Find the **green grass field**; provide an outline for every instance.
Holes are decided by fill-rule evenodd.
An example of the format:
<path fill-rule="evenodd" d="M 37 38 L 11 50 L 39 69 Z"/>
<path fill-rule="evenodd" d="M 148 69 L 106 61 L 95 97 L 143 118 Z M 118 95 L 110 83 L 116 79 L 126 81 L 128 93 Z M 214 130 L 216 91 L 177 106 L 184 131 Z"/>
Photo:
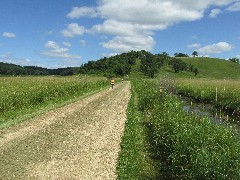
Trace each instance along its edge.
<path fill-rule="evenodd" d="M 240 64 L 233 63 L 226 60 L 214 58 L 198 57 L 194 57 L 196 58 L 180 58 L 180 59 L 189 64 L 191 64 L 195 67 L 199 69 L 199 73 L 197 76 L 197 77 L 201 77 L 213 79 L 240 79 Z"/>
<path fill-rule="evenodd" d="M 0 101 L 0 126 L 2 127 L 7 126 L 23 119 L 29 115 L 35 112 L 39 112 L 39 110 L 43 110 L 47 107 L 56 107 L 67 101 L 75 100 L 79 97 L 93 92 L 102 88 L 107 87 L 109 83 L 106 78 L 100 77 L 80 76 L 64 77 L 59 77 L 48 76 L 44 77 L 0 77 L 0 94 L 1 92 Z"/>

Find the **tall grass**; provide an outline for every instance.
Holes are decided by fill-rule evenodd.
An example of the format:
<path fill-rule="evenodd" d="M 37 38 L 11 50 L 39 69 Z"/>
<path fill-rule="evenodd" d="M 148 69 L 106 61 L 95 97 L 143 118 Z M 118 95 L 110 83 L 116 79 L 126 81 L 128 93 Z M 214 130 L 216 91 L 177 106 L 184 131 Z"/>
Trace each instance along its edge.
<path fill-rule="evenodd" d="M 139 101 L 139 91 L 146 85 L 141 81 L 131 80 L 131 98 L 128 106 L 127 115 L 127 121 L 126 121 L 124 134 L 122 138 L 121 145 L 121 151 L 118 158 L 118 163 L 117 167 L 118 175 L 118 179 L 140 179 L 156 179 L 156 174 L 157 174 L 154 161 L 150 158 L 151 154 L 149 150 L 150 146 L 148 139 L 148 130 L 146 124 L 146 120 L 144 117 L 143 112 L 140 111 L 138 107 Z"/>
<path fill-rule="evenodd" d="M 76 98 L 82 95 L 107 86 L 109 82 L 104 78 L 95 78 L 87 76 L 79 77 L 73 77 L 1 77 L 0 80 L 0 124 L 5 122 L 19 117 L 27 113 L 31 113 L 39 108 L 47 106 L 49 104 L 56 104 L 60 102 L 65 101 Z"/>
<path fill-rule="evenodd" d="M 148 127 L 152 133 L 150 136 L 150 142 L 154 148 L 154 160 L 158 162 L 158 174 L 159 179 L 240 179 L 240 149 L 239 134 L 232 129 L 221 125 L 212 123 L 208 118 L 201 118 L 183 111 L 182 104 L 175 96 L 164 93 L 159 93 L 159 89 L 154 82 L 144 82 L 147 86 L 139 90 L 139 109 L 144 112 Z"/>
<path fill-rule="evenodd" d="M 213 104 L 216 106 L 218 106 L 234 110 L 240 114 L 240 81 L 238 80 L 220 80 L 198 79 L 178 79 L 177 86 L 177 93 L 192 97 L 195 99 Z"/>

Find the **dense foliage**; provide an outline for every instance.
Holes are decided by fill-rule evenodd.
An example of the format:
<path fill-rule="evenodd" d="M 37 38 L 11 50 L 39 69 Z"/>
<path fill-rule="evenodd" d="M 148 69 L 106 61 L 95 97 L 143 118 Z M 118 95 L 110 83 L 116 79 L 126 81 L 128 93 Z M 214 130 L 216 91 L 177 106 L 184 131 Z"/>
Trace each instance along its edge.
<path fill-rule="evenodd" d="M 143 72 L 145 76 L 152 78 L 154 78 L 158 72 L 160 67 L 163 65 L 164 61 L 167 58 L 162 54 L 154 55 L 148 52 L 141 51 L 142 53 L 141 57 L 140 55 L 141 63 L 141 64 L 140 68 L 142 72 Z"/>
<path fill-rule="evenodd" d="M 174 56 L 177 57 L 190 57 L 186 54 L 182 53 L 175 53 Z"/>
<path fill-rule="evenodd" d="M 235 58 L 230 58 L 229 61 L 239 64 L 240 63 L 239 59 Z"/>
<path fill-rule="evenodd" d="M 171 58 L 169 62 L 168 63 L 171 68 L 172 68 L 175 73 L 177 73 L 184 70 L 187 70 L 187 66 L 188 67 L 186 63 L 180 59 L 175 58 Z"/>
<path fill-rule="evenodd" d="M 95 61 L 89 61 L 88 63 L 84 64 L 80 67 L 79 73 L 84 74 L 99 74 L 103 75 L 107 77 L 118 76 L 123 76 L 129 74 L 131 70 L 132 65 L 136 64 L 135 63 L 135 61 L 138 56 L 138 52 L 134 51 L 133 51 L 126 53 L 122 53 L 122 54 L 110 57 L 109 58 L 105 57 L 99 60 Z"/>

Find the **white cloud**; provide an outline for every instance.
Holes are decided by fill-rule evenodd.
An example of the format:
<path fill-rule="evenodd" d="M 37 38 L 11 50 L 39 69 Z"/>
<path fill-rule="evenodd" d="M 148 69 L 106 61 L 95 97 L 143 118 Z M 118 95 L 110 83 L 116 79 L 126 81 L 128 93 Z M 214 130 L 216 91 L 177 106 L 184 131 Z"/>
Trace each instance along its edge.
<path fill-rule="evenodd" d="M 74 7 L 70 13 L 66 16 L 73 19 L 75 18 L 88 17 L 98 17 L 103 19 L 103 23 L 95 24 L 88 32 L 114 36 L 110 41 L 101 43 L 103 47 L 114 50 L 115 52 L 138 49 L 139 47 L 150 51 L 153 49 L 155 42 L 153 38 L 154 36 L 154 32 L 165 29 L 170 26 L 185 21 L 193 21 L 201 19 L 204 15 L 205 10 L 213 6 L 217 9 L 219 7 L 226 6 L 236 1 L 234 0 L 203 0 L 199 1 L 185 0 L 146 0 L 131 1 L 123 0 L 98 0 L 98 5 L 95 7 Z M 210 16 L 215 16 L 221 11 L 213 10 Z M 137 40 L 132 40 L 137 37 L 145 46 L 139 44 Z M 72 36 L 72 33 L 65 32 L 65 36 Z"/>
<path fill-rule="evenodd" d="M 105 57 L 110 57 L 118 55 L 120 53 L 108 53 L 110 54 L 103 53 L 102 56 Z"/>
<path fill-rule="evenodd" d="M 201 44 L 199 44 L 195 43 L 195 44 L 188 45 L 188 48 L 197 48 L 201 47 Z"/>
<path fill-rule="evenodd" d="M 71 47 L 71 43 L 67 42 L 63 42 L 63 45 L 67 47 Z"/>
<path fill-rule="evenodd" d="M 240 55 L 237 55 L 236 58 L 240 59 Z"/>
<path fill-rule="evenodd" d="M 116 36 L 111 40 L 107 42 L 102 43 L 103 47 L 108 48 L 106 49 L 111 49 L 118 53 L 125 52 L 127 52 L 131 50 L 140 50 L 144 49 L 148 51 L 152 50 L 155 44 L 155 43 L 154 39 L 150 36 L 146 37 L 142 36 L 137 36 L 133 37 L 128 36 L 122 37 L 124 36 Z"/>
<path fill-rule="evenodd" d="M 223 52 L 232 50 L 233 46 L 226 42 L 219 42 L 219 43 L 211 45 L 209 45 L 202 47 L 196 51 L 198 51 L 198 52 L 204 55 L 209 54 L 216 54 L 221 53 Z"/>
<path fill-rule="evenodd" d="M 218 17 L 216 16 L 219 15 L 221 12 L 221 10 L 219 9 L 212 9 L 210 14 L 209 17 L 212 18 Z"/>
<path fill-rule="evenodd" d="M 13 33 L 9 32 L 5 32 L 1 35 L 4 37 L 9 38 L 16 38 L 16 35 Z"/>
<path fill-rule="evenodd" d="M 240 11 L 240 1 L 233 3 L 232 5 L 227 8 L 227 10 L 232 11 Z"/>
<path fill-rule="evenodd" d="M 62 30 L 62 33 L 64 37 L 73 37 L 79 35 L 83 35 L 85 32 L 85 28 L 82 26 L 80 26 L 76 23 L 71 23 L 70 25 L 69 23 L 67 29 Z"/>
<path fill-rule="evenodd" d="M 68 13 L 67 17 L 72 19 L 81 17 L 85 16 L 96 17 L 98 14 L 95 8 L 91 7 L 88 7 L 85 6 L 81 7 L 73 7 L 71 12 L 69 13 Z"/>
<path fill-rule="evenodd" d="M 57 58 L 73 60 L 74 59 L 78 59 L 82 58 L 78 55 L 73 55 L 68 53 L 69 49 L 67 48 L 63 48 L 59 47 L 59 46 L 56 42 L 52 41 L 48 41 L 45 45 L 45 46 L 48 50 L 49 51 L 45 51 L 40 54 L 42 55 L 53 58 Z"/>
<path fill-rule="evenodd" d="M 24 66 L 28 66 L 32 65 L 32 61 L 28 58 L 18 58 L 13 56 L 13 53 L 9 52 L 6 53 L 0 56 L 0 61 L 2 62 L 14 64 Z"/>

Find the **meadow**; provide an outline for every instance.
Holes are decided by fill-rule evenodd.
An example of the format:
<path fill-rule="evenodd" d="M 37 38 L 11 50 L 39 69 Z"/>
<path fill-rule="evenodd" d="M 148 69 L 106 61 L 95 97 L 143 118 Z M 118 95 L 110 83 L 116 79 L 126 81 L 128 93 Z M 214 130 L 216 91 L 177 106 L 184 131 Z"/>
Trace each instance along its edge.
<path fill-rule="evenodd" d="M 177 79 L 176 84 L 177 93 L 186 96 L 193 98 L 196 100 L 203 102 L 210 103 L 218 107 L 221 107 L 227 109 L 231 109 L 232 111 L 236 111 L 239 115 L 240 111 L 240 81 L 238 80 L 220 80 L 202 79 L 198 79 L 194 78 L 196 79 Z"/>
<path fill-rule="evenodd" d="M 229 126 L 223 126 L 213 122 L 207 118 L 201 118 L 193 114 L 189 114 L 183 110 L 183 106 L 178 97 L 165 91 L 160 92 L 158 83 L 156 81 L 142 80 L 132 80 L 134 97 L 130 102 L 136 102 L 134 106 L 130 103 L 128 111 L 128 117 L 126 127 L 121 146 L 121 152 L 119 158 L 118 171 L 119 179 L 123 179 L 127 177 L 137 178 L 142 177 L 146 179 L 240 179 L 240 150 L 239 133 Z"/>
<path fill-rule="evenodd" d="M 187 57 L 189 58 L 179 58 L 188 64 L 190 64 L 199 69 L 199 75 L 198 73 L 197 77 L 202 77 L 210 79 L 240 79 L 240 65 L 223 59 L 214 58 L 198 57 L 193 58 Z"/>
<path fill-rule="evenodd" d="M 0 77 L 0 126 L 7 126 L 18 121 L 26 116 L 39 111 L 39 109 L 46 109 L 46 107 L 56 107 L 67 101 L 76 99 L 81 96 L 85 95 L 100 89 L 108 86 L 109 83 L 106 78 L 100 77 L 80 76 L 64 77 L 44 76 L 46 77 Z"/>

